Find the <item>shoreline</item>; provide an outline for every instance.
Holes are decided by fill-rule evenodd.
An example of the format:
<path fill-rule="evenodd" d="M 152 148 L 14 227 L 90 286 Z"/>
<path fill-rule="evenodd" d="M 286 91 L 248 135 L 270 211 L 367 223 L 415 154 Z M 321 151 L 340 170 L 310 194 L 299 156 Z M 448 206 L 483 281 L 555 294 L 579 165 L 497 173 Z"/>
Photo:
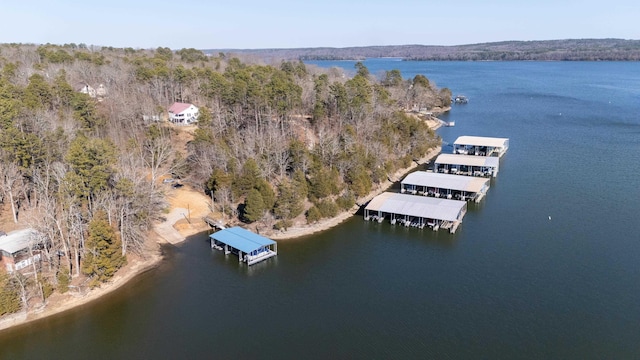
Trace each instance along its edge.
<path fill-rule="evenodd" d="M 137 276 L 157 268 L 164 258 L 161 247 L 164 244 L 176 245 L 185 241 L 188 237 L 207 230 L 207 225 L 202 221 L 177 228 L 177 224 L 187 215 L 196 219 L 202 216 L 201 212 L 190 210 L 181 206 L 183 204 L 171 205 L 171 210 L 165 217 L 164 221 L 154 224 L 152 229 L 149 233 L 146 245 L 149 249 L 147 258 L 136 257 L 128 260 L 128 264 L 119 270 L 111 280 L 94 289 L 90 289 L 80 293 L 69 291 L 64 294 L 56 293 L 52 294 L 43 305 L 39 305 L 31 309 L 26 313 L 22 311 L 8 315 L 0 320 L 0 333 L 49 317 L 63 313 L 90 303 L 124 286 Z"/>
<path fill-rule="evenodd" d="M 160 248 L 162 244 L 176 245 L 185 241 L 187 237 L 208 230 L 208 226 L 202 221 L 192 224 L 189 220 L 189 226 L 176 228 L 177 222 L 186 217 L 191 217 L 192 212 L 189 208 L 173 205 L 163 221 L 154 225 L 149 234 L 149 246 L 153 247 L 148 258 L 136 258 L 123 268 L 119 270 L 111 280 L 97 288 L 89 290 L 83 293 L 73 293 L 69 290 L 66 294 L 54 293 L 48 298 L 44 305 L 32 309 L 28 312 L 20 312 L 8 315 L 0 321 L 0 333 L 7 331 L 12 328 L 23 326 L 45 318 L 60 314 L 90 303 L 120 288 L 137 276 L 156 268 L 164 258 Z M 369 194 L 356 200 L 356 205 L 349 210 L 341 212 L 335 217 L 324 219 L 314 224 L 290 228 L 283 232 L 271 232 L 265 235 L 277 240 L 288 240 L 306 236 L 333 228 L 356 214 L 360 207 L 377 195 L 385 191 L 405 175 L 417 167 L 429 162 L 441 152 L 441 146 L 437 146 L 418 161 L 413 161 L 411 166 L 398 170 L 385 181 L 375 186 Z M 442 124 L 438 118 L 432 117 L 425 120 L 435 132 Z M 193 214 L 197 219 L 203 214 Z"/>
<path fill-rule="evenodd" d="M 16 327 L 26 325 L 39 320 L 66 312 L 96 300 L 120 288 L 137 276 L 153 269 L 157 267 L 164 258 L 158 243 L 158 247 L 147 259 L 136 259 L 129 264 L 124 272 L 119 272 L 108 282 L 103 284 L 99 287 L 82 293 L 73 293 L 70 291 L 64 294 L 56 293 L 52 294 L 46 302 L 56 300 L 56 304 L 33 309 L 26 313 L 20 312 L 9 315 L 0 321 L 0 332 Z"/>
<path fill-rule="evenodd" d="M 387 190 L 395 183 L 408 173 L 416 168 L 429 162 L 441 152 L 441 145 L 433 149 L 425 156 L 417 161 L 413 161 L 411 166 L 399 170 L 391 176 L 384 182 L 376 186 L 370 193 L 363 197 L 356 200 L 356 205 L 347 211 L 343 211 L 334 217 L 320 220 L 316 223 L 304 226 L 292 227 L 284 231 L 269 233 L 264 234 L 274 240 L 291 240 L 300 237 L 311 235 L 315 233 L 327 230 L 336 226 L 354 216 L 361 207 L 376 196 Z"/>
<path fill-rule="evenodd" d="M 413 161 L 409 167 L 398 170 L 385 181 L 379 184 L 374 188 L 365 196 L 356 200 L 356 204 L 351 209 L 342 212 L 331 218 L 323 219 L 314 224 L 309 224 L 301 226 L 293 226 L 284 231 L 278 231 L 274 230 L 264 234 L 274 240 L 290 240 L 301 237 L 310 235 L 333 228 L 355 215 L 361 207 L 375 197 L 386 191 L 396 182 L 400 181 L 403 177 L 416 168 L 421 165 L 427 164 L 438 156 L 442 151 L 442 145 L 438 145 L 417 161 Z M 442 126 L 443 121 L 435 116 L 430 116 L 426 119 L 422 119 L 429 124 L 430 129 L 435 131 Z M 438 112 L 438 114 L 450 110 L 450 107 Z"/>
<path fill-rule="evenodd" d="M 413 161 L 411 166 L 398 170 L 392 175 L 388 176 L 387 180 L 374 187 L 370 193 L 363 197 L 356 200 L 356 204 L 351 209 L 342 212 L 333 218 L 322 219 L 316 223 L 289 228 L 285 231 L 271 231 L 264 234 L 274 240 L 291 240 L 296 238 L 310 235 L 330 229 L 345 221 L 355 215 L 361 207 L 376 196 L 389 189 L 395 182 L 399 181 L 406 175 L 417 167 L 428 163 L 439 155 L 442 149 L 442 144 L 432 149 L 423 157 L 417 161 Z M 430 115 L 424 120 L 434 132 L 441 127 L 444 122 L 435 115 Z M 451 109 L 449 106 L 448 108 L 440 109 L 435 113 L 438 115 Z M 420 119 L 418 115 L 413 115 Z"/>

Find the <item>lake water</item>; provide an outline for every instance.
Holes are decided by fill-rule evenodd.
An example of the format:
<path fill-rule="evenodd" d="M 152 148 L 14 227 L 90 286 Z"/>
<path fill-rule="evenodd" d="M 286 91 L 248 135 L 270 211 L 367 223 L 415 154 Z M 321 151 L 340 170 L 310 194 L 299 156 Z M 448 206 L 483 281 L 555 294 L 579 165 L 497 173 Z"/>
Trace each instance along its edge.
<path fill-rule="evenodd" d="M 640 357 L 640 179 L 640 63 L 572 62 L 403 62 L 380 58 L 364 62 L 372 74 L 398 68 L 406 78 L 421 73 L 439 85 L 471 99 L 467 105 L 455 105 L 445 119 L 454 120 L 457 126 L 438 130 L 444 141 L 451 143 L 460 135 L 509 137 L 511 148 L 501 160 L 500 172 L 482 203 L 471 206 L 456 234 L 366 222 L 358 216 L 333 229 L 294 241 L 280 241 L 278 258 L 248 268 L 216 251 L 211 253 L 204 234 L 165 250 L 168 259 L 158 268 L 143 275 L 124 288 L 84 307 L 0 334 L 0 359 L 62 358 L 66 359 L 161 358 L 290 358 L 319 359 L 335 358 L 540 359 L 627 359 Z M 352 69 L 355 62 L 312 62 L 325 67 L 337 65 Z"/>

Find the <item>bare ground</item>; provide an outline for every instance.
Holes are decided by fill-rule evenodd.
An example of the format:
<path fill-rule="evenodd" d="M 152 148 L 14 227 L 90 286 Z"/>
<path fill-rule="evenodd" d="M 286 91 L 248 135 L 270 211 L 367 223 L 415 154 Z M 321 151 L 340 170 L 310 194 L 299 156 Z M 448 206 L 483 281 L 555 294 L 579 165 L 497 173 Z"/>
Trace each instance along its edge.
<path fill-rule="evenodd" d="M 170 205 L 169 212 L 165 217 L 165 221 L 154 226 L 154 229 L 158 236 L 159 241 L 174 244 L 181 242 L 188 236 L 206 230 L 208 225 L 203 220 L 204 217 L 211 215 L 211 200 L 199 191 L 194 189 L 187 185 L 177 188 L 171 187 L 167 192 L 168 201 Z"/>

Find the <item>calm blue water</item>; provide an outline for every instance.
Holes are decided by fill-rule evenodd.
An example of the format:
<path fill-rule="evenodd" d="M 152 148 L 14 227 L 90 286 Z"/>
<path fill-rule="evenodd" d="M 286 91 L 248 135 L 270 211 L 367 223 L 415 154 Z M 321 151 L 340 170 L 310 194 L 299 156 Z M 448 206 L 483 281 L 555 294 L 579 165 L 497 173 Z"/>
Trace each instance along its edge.
<path fill-rule="evenodd" d="M 403 62 L 377 59 L 364 62 L 373 75 L 396 68 L 407 78 L 422 73 L 438 85 L 469 97 L 469 104 L 455 106 L 445 117 L 456 122 L 456 127 L 438 130 L 446 143 L 461 135 L 509 137 L 511 147 L 501 162 L 500 173 L 482 204 L 472 205 L 456 235 L 366 222 L 358 216 L 331 230 L 294 241 L 280 242 L 278 259 L 249 268 L 237 264 L 237 258 L 210 251 L 203 235 L 194 237 L 179 247 L 166 249 L 167 259 L 161 267 L 144 275 L 120 291 L 80 309 L 0 334 L 0 358 L 306 358 L 569 359 L 627 359 L 640 357 L 640 179 L 640 63 L 532 62 Z M 337 65 L 352 69 L 354 62 L 313 62 L 326 67 Z"/>

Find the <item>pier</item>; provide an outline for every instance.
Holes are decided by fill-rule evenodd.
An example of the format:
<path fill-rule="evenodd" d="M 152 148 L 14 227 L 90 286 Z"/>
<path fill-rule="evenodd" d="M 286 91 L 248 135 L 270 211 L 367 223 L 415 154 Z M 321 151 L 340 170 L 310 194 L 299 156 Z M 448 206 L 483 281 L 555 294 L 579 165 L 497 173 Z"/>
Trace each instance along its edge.
<path fill-rule="evenodd" d="M 391 224 L 400 224 L 405 226 L 422 228 L 426 226 L 436 231 L 442 228 L 454 233 L 461 224 L 467 209 L 467 201 L 480 202 L 486 195 L 490 187 L 490 177 L 497 177 L 499 169 L 500 156 L 504 155 L 509 146 L 509 138 L 492 138 L 472 136 L 460 136 L 454 143 L 453 154 L 441 154 L 435 159 L 433 171 L 416 171 L 409 174 L 401 181 L 400 193 L 385 192 L 372 199 L 364 208 L 364 220 L 382 222 L 388 218 Z"/>
<path fill-rule="evenodd" d="M 203 221 L 206 223 L 213 229 L 221 230 L 226 229 L 226 227 L 224 223 L 222 221 L 218 220 L 212 218 L 207 216 L 208 217 L 203 217 Z"/>
<path fill-rule="evenodd" d="M 454 233 L 462 221 L 467 209 L 467 203 L 463 201 L 411 195 L 397 193 L 385 192 L 371 200 L 364 210 L 364 219 L 381 222 L 388 217 L 391 224 L 400 224 L 409 227 L 409 226 L 423 228 L 426 226 L 436 231 L 442 228 Z"/>
<path fill-rule="evenodd" d="M 410 194 L 466 201 L 471 201 L 480 202 L 486 194 L 490 186 L 490 179 L 474 177 L 420 171 L 416 171 L 406 176 L 401 182 L 401 193 L 406 193 Z"/>
<path fill-rule="evenodd" d="M 484 156 L 495 156 L 500 157 L 505 154 L 509 147 L 509 139 L 507 138 L 484 137 L 472 136 L 459 136 L 453 144 L 453 154 Z"/>
<path fill-rule="evenodd" d="M 436 159 L 434 163 L 434 172 L 449 174 L 488 177 L 492 176 L 496 178 L 499 170 L 499 158 L 491 156 L 459 155 L 453 154 L 440 154 Z"/>
<path fill-rule="evenodd" d="M 218 231 L 210 235 L 212 249 L 224 250 L 226 256 L 231 253 L 237 254 L 240 262 L 246 262 L 249 266 L 277 255 L 277 242 L 237 226 Z"/>

